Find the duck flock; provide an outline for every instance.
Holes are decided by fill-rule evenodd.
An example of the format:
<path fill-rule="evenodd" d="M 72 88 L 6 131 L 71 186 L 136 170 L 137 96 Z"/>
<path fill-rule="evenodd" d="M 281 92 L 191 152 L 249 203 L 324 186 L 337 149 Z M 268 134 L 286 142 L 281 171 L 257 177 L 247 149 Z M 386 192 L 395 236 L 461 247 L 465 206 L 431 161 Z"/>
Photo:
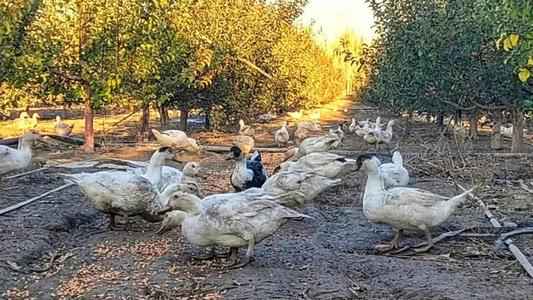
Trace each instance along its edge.
<path fill-rule="evenodd" d="M 216 246 L 230 247 L 229 256 L 232 268 L 242 267 L 254 260 L 254 251 L 257 244 L 274 233 L 289 220 L 314 219 L 298 211 L 303 207 L 312 203 L 323 191 L 340 184 L 347 174 L 359 171 L 368 175 L 363 197 L 363 213 L 370 222 L 390 225 L 395 233 L 393 241 L 375 246 L 380 252 L 399 248 L 402 230 L 417 230 L 425 233 L 428 245 L 414 250 L 420 252 L 429 250 L 432 246 L 431 228 L 443 223 L 466 198 L 473 189 L 450 198 L 409 186 L 410 178 L 399 151 L 392 153 L 392 162 L 383 163 L 373 154 L 363 154 L 353 160 L 331 152 L 342 144 L 346 134 L 357 135 L 369 144 L 377 146 L 392 143 L 394 120 L 389 120 L 383 129 L 380 116 L 375 122 L 355 120 L 336 126 L 323 135 L 319 134 L 321 128 L 318 121 L 297 122 L 296 129 L 291 131 L 286 121 L 273 135 L 275 144 L 281 147 L 295 144 L 285 154 L 285 160 L 269 175 L 263 165 L 260 152 L 254 150 L 255 129 L 240 120 L 238 134 L 235 138 L 226 159 L 234 161 L 233 171 L 229 180 L 235 191 L 205 196 L 198 181 L 201 167 L 197 162 L 186 162 L 182 170 L 165 165 L 166 161 L 175 160 L 176 151 L 201 152 L 203 148 L 184 132 L 177 130 L 158 131 L 154 129 L 153 133 L 161 147 L 156 150 L 145 167 L 100 171 L 91 173 L 59 174 L 68 182 L 75 183 L 96 209 L 109 216 L 109 224 L 112 229 L 117 226 L 116 215 L 126 219 L 124 226 L 128 227 L 128 217 L 139 216 L 147 222 L 160 222 L 159 234 L 181 226 L 181 232 L 192 245 L 209 248 L 212 256 Z M 28 131 L 20 138 L 17 150 L 0 145 L 0 175 L 30 166 L 32 157 L 31 142 L 41 138 L 36 132 Z M 239 258 L 239 248 L 247 248 L 245 257 Z"/>

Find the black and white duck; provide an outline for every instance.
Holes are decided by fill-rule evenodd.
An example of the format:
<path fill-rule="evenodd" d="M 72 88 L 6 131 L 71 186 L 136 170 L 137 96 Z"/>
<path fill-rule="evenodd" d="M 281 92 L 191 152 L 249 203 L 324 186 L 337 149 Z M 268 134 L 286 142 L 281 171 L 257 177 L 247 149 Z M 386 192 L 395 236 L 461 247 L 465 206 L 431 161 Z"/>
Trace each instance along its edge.
<path fill-rule="evenodd" d="M 262 163 L 260 153 L 256 150 L 250 159 L 246 159 L 245 155 L 238 146 L 231 147 L 228 159 L 236 160 L 235 167 L 231 175 L 230 181 L 235 190 L 239 192 L 254 187 L 261 187 L 267 179 L 267 173 Z"/>

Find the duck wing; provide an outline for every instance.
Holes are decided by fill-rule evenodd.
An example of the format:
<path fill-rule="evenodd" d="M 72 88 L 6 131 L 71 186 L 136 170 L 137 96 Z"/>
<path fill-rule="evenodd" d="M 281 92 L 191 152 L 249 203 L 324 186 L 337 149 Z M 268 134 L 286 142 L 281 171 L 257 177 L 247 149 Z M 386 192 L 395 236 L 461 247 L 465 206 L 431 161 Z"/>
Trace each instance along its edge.
<path fill-rule="evenodd" d="M 432 193 L 421 189 L 413 188 L 407 188 L 395 187 L 397 188 L 392 188 L 386 191 L 385 201 L 385 205 L 403 206 L 404 205 L 417 205 L 427 207 L 431 207 L 443 201 L 447 201 L 450 197 L 447 197 Z"/>
<path fill-rule="evenodd" d="M 149 180 L 141 176 L 136 175 L 130 172 L 114 171 L 102 171 L 104 172 L 72 174 L 63 174 L 68 178 L 78 184 L 83 192 L 93 201 L 105 201 L 112 209 L 135 213 L 139 213 L 146 209 L 148 204 L 154 203 L 157 193 Z"/>
<path fill-rule="evenodd" d="M 247 169 L 252 171 L 253 174 L 250 181 L 251 181 L 251 187 L 261 187 L 264 182 L 265 182 L 267 178 L 267 174 L 265 169 L 261 162 L 262 161 L 253 161 L 247 160 L 246 165 Z"/>

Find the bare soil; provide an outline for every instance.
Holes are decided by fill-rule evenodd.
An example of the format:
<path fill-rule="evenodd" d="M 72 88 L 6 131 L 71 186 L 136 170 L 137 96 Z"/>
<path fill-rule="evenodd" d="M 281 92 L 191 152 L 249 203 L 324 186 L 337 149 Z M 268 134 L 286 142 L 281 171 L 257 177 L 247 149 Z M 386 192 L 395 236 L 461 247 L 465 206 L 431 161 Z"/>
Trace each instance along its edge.
<path fill-rule="evenodd" d="M 344 184 L 321 194 L 313 205 L 303 209 L 315 219 L 288 223 L 277 233 L 257 246 L 256 261 L 242 269 L 228 270 L 225 258 L 199 262 L 191 257 L 204 253 L 183 240 L 178 229 L 163 235 L 154 234 L 159 224 L 150 224 L 134 218 L 130 230 L 109 231 L 107 217 L 93 208 L 75 186 L 0 217 L 0 296 L 6 299 L 374 299 L 533 299 L 533 281 L 506 250 L 496 250 L 494 243 L 497 236 L 453 237 L 438 243 L 428 254 L 379 255 L 373 248 L 377 243 L 391 239 L 393 234 L 389 226 L 370 224 L 362 214 L 360 201 L 365 179 L 362 174 L 347 175 Z M 404 160 L 418 187 L 448 195 L 457 193 L 453 180 L 469 187 L 474 182 L 484 181 L 484 188 L 478 194 L 492 209 L 494 214 L 501 220 L 514 223 L 519 227 L 533 226 L 533 204 L 530 194 L 520 188 L 515 180 L 532 181 L 531 158 L 498 158 L 473 155 L 480 152 L 488 152 L 488 137 L 483 135 L 470 145 L 458 147 L 447 134 L 440 140 L 440 129 L 429 123 L 412 123 L 402 120 L 396 131 L 395 144 L 381 150 L 385 155 L 395 147 L 405 153 Z M 0 181 L 0 209 L 27 199 L 64 184 L 57 174 L 68 170 L 50 169 L 16 179 Z M 230 191 L 229 176 L 232 166 L 219 155 L 206 153 L 198 157 L 182 157 L 200 161 L 206 178 L 202 184 L 208 194 Z M 435 236 L 444 232 L 469 227 L 468 233 L 496 233 L 473 201 L 465 204 L 444 224 L 433 231 Z M 95 157 L 108 156 L 132 159 L 147 159 L 153 149 L 139 146 L 107 149 Z M 68 158 L 87 159 L 75 150 L 67 150 L 57 153 L 41 146 L 37 160 Z M 533 238 L 524 234 L 513 239 L 528 258 L 533 261 Z M 374 151 L 358 137 L 348 135 L 343 150 Z M 230 134 L 196 133 L 203 143 L 223 144 L 229 140 Z M 332 126 L 342 118 L 348 119 L 351 112 L 333 111 L 321 120 Z M 282 154 L 264 154 L 264 160 L 270 171 L 282 160 Z M 407 232 L 402 244 L 415 244 L 423 240 L 423 234 L 416 232 Z M 375 118 L 378 113 L 387 118 L 386 113 L 373 110 L 354 110 L 357 118 Z M 260 144 L 270 144 L 274 124 L 258 127 L 264 134 Z"/>

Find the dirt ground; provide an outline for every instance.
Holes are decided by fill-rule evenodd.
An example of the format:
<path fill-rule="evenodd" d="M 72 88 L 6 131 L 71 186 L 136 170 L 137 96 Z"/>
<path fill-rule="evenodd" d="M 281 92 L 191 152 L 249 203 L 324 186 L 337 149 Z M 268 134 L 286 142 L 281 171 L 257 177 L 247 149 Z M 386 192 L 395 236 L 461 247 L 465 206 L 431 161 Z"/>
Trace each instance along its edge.
<path fill-rule="evenodd" d="M 355 173 L 346 177 L 343 184 L 320 195 L 314 204 L 302 210 L 315 219 L 288 223 L 273 236 L 259 244 L 256 251 L 256 261 L 242 269 L 229 270 L 223 257 L 208 261 L 197 261 L 191 258 L 203 252 L 184 241 L 178 229 L 162 235 L 154 234 L 159 226 L 135 219 L 129 231 L 108 231 L 107 217 L 91 207 L 77 187 L 71 187 L 20 209 L 0 216 L 0 298 L 9 299 L 439 299 L 533 299 L 533 279 L 529 278 L 507 250 L 496 250 L 494 230 L 474 201 L 467 202 L 444 224 L 433 231 L 435 236 L 443 232 L 469 228 L 468 233 L 480 233 L 474 237 L 455 236 L 438 243 L 429 253 L 414 255 L 410 252 L 394 255 L 379 255 L 374 249 L 375 244 L 393 237 L 389 226 L 370 224 L 362 214 L 361 194 L 365 180 L 364 175 Z M 533 226 L 533 204 L 530 194 L 519 187 L 516 180 L 533 181 L 530 157 L 483 157 L 475 154 L 488 151 L 489 137 L 482 135 L 478 141 L 460 147 L 461 153 L 451 137 L 444 135 L 440 138 L 439 129 L 428 123 L 412 123 L 402 120 L 395 130 L 395 144 L 380 152 L 385 153 L 394 148 L 402 150 L 408 169 L 419 187 L 447 195 L 458 193 L 451 179 L 470 187 L 473 181 L 485 183 L 478 195 L 488 204 L 498 219 L 519 227 Z M 0 181 L 0 209 L 65 184 L 57 174 L 70 170 L 50 169 L 20 178 Z M 200 161 L 206 178 L 201 183 L 208 194 L 230 191 L 229 178 L 232 165 L 219 154 L 205 153 L 198 157 L 182 157 Z M 345 101 L 339 109 L 339 103 L 325 108 L 320 120 L 326 125 L 333 125 L 353 114 L 359 119 L 374 118 L 379 114 L 387 119 L 393 116 L 355 104 L 356 109 L 351 111 L 351 101 Z M 154 147 L 144 146 L 106 149 L 97 155 L 146 161 Z M 76 150 L 57 151 L 47 146 L 39 147 L 35 167 L 46 159 L 87 158 Z M 341 150 L 374 151 L 358 137 L 348 135 Z M 195 133 L 202 143 L 225 144 L 231 135 L 219 133 Z M 513 239 L 516 245 L 533 261 L 533 238 L 524 234 Z M 271 133 L 277 125 L 270 124 L 259 127 L 262 134 L 258 140 L 259 145 L 272 145 Z M 282 160 L 282 154 L 263 153 L 263 158 L 270 172 Z M 416 232 L 408 232 L 401 244 L 414 244 L 423 240 L 423 234 Z"/>

